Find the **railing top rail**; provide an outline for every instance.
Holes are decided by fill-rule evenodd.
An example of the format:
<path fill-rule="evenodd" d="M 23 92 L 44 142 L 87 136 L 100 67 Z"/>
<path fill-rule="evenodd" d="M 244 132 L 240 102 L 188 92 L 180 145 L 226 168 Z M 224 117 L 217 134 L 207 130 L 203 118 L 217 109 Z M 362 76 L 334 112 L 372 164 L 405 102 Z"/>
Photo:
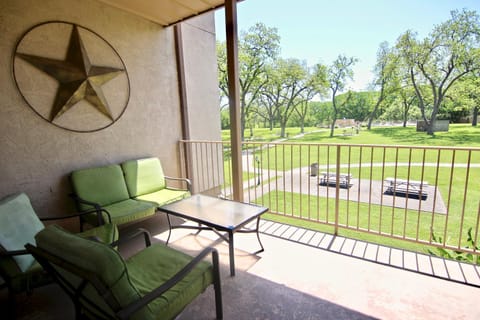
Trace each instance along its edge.
<path fill-rule="evenodd" d="M 405 145 L 391 145 L 369 144 L 357 144 L 335 143 L 323 143 L 301 142 L 276 142 L 254 141 L 243 141 L 242 144 L 259 145 L 295 145 L 326 146 L 335 147 L 339 146 L 344 147 L 361 147 L 384 148 L 407 149 L 411 149 L 440 150 L 452 150 L 475 151 L 480 151 L 480 147 L 467 147 L 445 146 L 427 146 Z M 225 144 L 229 145 L 231 143 L 228 141 L 200 140 L 179 140 L 179 142 L 184 143 L 206 143 Z"/>

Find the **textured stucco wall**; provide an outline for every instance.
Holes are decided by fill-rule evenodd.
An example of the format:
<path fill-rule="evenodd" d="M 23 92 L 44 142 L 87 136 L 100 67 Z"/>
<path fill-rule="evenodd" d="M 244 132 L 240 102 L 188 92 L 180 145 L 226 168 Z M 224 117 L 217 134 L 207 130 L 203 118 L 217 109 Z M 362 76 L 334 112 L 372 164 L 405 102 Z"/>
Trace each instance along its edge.
<path fill-rule="evenodd" d="M 189 128 L 190 138 L 193 140 L 220 140 L 220 132 L 219 91 L 218 85 L 212 86 L 211 83 L 218 83 L 217 64 L 216 55 L 204 53 L 216 52 L 215 33 L 214 14 L 191 19 L 182 24 L 183 41 L 185 64 L 187 100 L 188 106 Z"/>
<path fill-rule="evenodd" d="M 0 198 L 11 193 L 23 191 L 29 195 L 35 208 L 39 215 L 56 215 L 74 209 L 67 195 L 71 191 L 67 176 L 74 169 L 120 162 L 127 159 L 149 156 L 159 156 L 166 172 L 173 176 L 180 174 L 177 143 L 181 136 L 180 114 L 173 28 L 164 28 L 151 22 L 93 0 L 1 0 L 0 5 L 0 176 Z M 11 68 L 11 57 L 15 43 L 30 26 L 49 20 L 60 20 L 75 23 L 93 30 L 107 40 L 117 51 L 124 61 L 129 74 L 131 90 L 129 104 L 124 114 L 115 124 L 101 131 L 90 133 L 76 133 L 53 126 L 34 113 L 22 99 L 14 84 Z M 198 41 L 212 41 L 210 31 L 206 40 L 201 34 L 206 32 L 191 23 L 186 33 L 186 44 L 211 63 L 215 52 L 202 52 L 197 50 Z M 218 113 L 217 100 L 213 95 L 205 95 L 198 99 L 204 113 Z M 199 62 L 198 57 L 193 69 L 186 71 L 190 89 L 195 90 L 198 74 L 195 67 Z M 211 130 L 206 136 L 211 137 L 220 135 L 215 126 L 203 126 L 200 130 Z M 209 87 L 211 92 L 216 91 L 216 82 L 208 83 L 202 78 L 202 90 Z M 198 24 L 211 24 L 213 20 L 207 14 L 207 18 L 200 18 Z M 214 41 L 205 48 L 214 47 Z M 213 116 L 209 121 L 219 122 Z"/>

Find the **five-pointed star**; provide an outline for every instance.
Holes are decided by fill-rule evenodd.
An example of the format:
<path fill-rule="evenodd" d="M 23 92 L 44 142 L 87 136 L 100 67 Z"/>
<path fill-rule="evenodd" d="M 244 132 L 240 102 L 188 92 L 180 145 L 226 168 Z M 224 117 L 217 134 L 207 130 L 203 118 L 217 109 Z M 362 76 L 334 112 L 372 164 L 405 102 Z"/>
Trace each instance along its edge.
<path fill-rule="evenodd" d="M 111 80 L 125 70 L 110 67 L 92 66 L 76 25 L 74 25 L 70 36 L 67 53 L 65 60 L 58 60 L 27 54 L 19 53 L 15 54 L 22 59 L 56 79 L 59 83 L 55 99 L 50 112 L 50 121 L 53 121 L 71 108 L 78 102 L 84 99 L 90 103 L 103 114 L 112 120 L 114 120 L 107 101 L 103 93 L 101 86 Z"/>

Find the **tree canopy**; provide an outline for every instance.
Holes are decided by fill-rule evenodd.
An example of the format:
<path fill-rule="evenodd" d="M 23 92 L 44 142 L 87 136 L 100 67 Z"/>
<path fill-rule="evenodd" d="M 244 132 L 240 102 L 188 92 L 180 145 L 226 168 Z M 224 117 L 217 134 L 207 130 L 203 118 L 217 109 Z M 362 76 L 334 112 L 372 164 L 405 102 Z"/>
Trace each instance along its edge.
<path fill-rule="evenodd" d="M 303 128 L 306 122 L 310 125 L 330 122 L 330 136 L 333 136 L 336 120 L 342 118 L 354 119 L 361 122 L 367 121 L 369 130 L 374 120 L 401 120 L 404 126 L 410 119 L 423 119 L 427 125 L 427 133 L 433 134 L 434 123 L 438 117 L 459 121 L 471 117 L 472 124 L 476 126 L 480 100 L 480 18 L 476 11 L 454 10 L 448 20 L 434 27 L 428 36 L 421 40 L 413 30 L 408 30 L 399 36 L 395 44 L 391 46 L 386 42 L 381 43 L 377 52 L 377 60 L 373 71 L 374 77 L 369 92 L 359 93 L 348 90 L 348 82 L 354 79 L 353 67 L 359 60 L 340 54 L 328 66 L 321 63 L 309 66 L 298 58 L 280 58 L 280 37 L 277 29 L 258 23 L 241 33 L 239 40 L 240 97 L 242 137 L 246 126 L 281 127 L 281 136 L 285 136 L 285 127 L 293 122 Z M 217 41 L 218 66 L 221 108 L 225 108 L 228 94 L 225 43 Z M 222 114 L 222 127 L 228 127 L 228 118 Z M 327 98 L 331 101 L 326 103 L 315 102 Z"/>

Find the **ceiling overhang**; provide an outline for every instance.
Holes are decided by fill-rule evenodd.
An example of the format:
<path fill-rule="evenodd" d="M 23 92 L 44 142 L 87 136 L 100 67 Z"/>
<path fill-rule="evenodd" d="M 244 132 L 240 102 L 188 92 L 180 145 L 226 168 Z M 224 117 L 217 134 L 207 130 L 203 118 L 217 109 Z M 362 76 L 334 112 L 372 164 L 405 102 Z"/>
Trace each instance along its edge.
<path fill-rule="evenodd" d="M 166 27 L 177 23 L 187 19 L 216 9 L 225 6 L 225 0 L 134 0 L 98 0 L 104 3 L 142 17 Z"/>

